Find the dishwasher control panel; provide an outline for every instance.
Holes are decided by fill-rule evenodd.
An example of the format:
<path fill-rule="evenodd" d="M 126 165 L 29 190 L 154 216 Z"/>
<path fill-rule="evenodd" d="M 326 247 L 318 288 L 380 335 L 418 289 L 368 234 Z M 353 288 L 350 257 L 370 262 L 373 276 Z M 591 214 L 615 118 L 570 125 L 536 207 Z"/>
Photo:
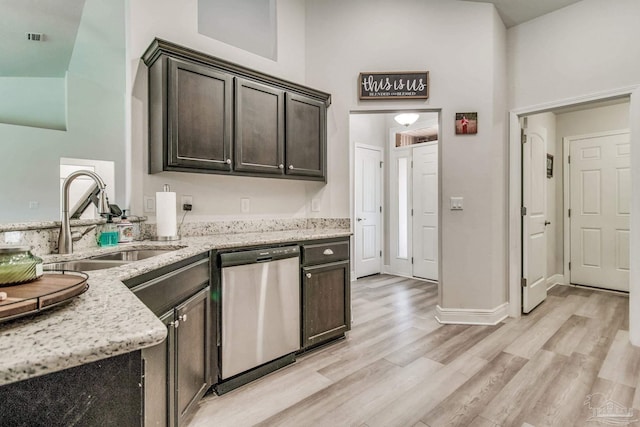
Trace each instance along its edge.
<path fill-rule="evenodd" d="M 271 248 L 247 250 L 225 253 L 220 254 L 220 267 L 224 268 L 225 267 L 270 261 L 289 258 L 298 257 L 300 253 L 299 246 L 272 247 Z"/>

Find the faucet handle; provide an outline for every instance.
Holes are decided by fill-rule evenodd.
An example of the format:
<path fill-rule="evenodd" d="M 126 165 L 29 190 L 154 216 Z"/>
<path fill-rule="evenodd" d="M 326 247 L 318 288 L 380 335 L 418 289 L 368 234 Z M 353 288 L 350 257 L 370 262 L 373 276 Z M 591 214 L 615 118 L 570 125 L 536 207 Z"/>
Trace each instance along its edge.
<path fill-rule="evenodd" d="M 96 228 L 96 225 L 94 225 L 87 227 L 84 231 L 80 232 L 81 231 L 75 231 L 71 232 L 71 237 L 74 242 L 79 240 L 85 235 L 92 230 Z"/>

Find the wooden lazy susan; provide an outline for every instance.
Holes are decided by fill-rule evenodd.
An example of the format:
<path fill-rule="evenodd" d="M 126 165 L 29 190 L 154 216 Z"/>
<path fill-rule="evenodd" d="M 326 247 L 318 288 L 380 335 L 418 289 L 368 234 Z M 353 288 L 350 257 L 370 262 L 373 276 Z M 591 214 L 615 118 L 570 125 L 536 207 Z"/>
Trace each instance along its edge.
<path fill-rule="evenodd" d="M 85 292 L 88 288 L 88 275 L 82 272 L 68 271 L 47 271 L 44 275 L 34 281 L 28 283 L 9 286 L 0 286 L 0 293 L 6 293 L 7 298 L 0 300 L 0 322 L 35 313 L 51 308 Z"/>

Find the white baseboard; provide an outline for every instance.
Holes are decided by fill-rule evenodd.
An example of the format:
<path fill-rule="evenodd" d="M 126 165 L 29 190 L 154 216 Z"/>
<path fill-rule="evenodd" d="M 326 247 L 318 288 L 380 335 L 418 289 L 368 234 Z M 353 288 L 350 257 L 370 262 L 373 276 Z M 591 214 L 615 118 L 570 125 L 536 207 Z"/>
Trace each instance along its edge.
<path fill-rule="evenodd" d="M 438 305 L 436 307 L 436 313 L 435 317 L 438 322 L 442 324 L 461 324 L 484 325 L 494 325 L 505 319 L 508 315 L 509 303 L 506 302 L 492 310 L 480 309 L 451 309 L 443 308 Z"/>
<path fill-rule="evenodd" d="M 555 286 L 559 284 L 564 284 L 564 275 L 562 274 L 556 274 L 546 279 L 548 280 L 547 281 L 547 290 L 551 289 Z"/>

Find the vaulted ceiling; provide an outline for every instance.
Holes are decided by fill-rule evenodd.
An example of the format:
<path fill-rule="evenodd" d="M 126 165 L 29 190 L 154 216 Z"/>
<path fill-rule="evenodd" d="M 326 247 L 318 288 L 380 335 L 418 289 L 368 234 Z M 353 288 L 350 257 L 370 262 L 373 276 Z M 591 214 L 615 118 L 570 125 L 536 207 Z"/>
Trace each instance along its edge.
<path fill-rule="evenodd" d="M 0 0 L 0 77 L 11 76 L 42 77 L 63 77 L 68 68 L 84 6 L 86 0 Z M 581 0 L 462 0 L 489 3 L 493 3 L 497 9 L 506 26 L 510 27 L 572 4 Z M 26 32 L 44 33 L 43 41 L 28 41 Z"/>
<path fill-rule="evenodd" d="M 581 0 L 463 0 L 468 1 L 488 3 L 493 3 L 507 28 L 514 26 L 570 5 L 576 3 Z"/>

